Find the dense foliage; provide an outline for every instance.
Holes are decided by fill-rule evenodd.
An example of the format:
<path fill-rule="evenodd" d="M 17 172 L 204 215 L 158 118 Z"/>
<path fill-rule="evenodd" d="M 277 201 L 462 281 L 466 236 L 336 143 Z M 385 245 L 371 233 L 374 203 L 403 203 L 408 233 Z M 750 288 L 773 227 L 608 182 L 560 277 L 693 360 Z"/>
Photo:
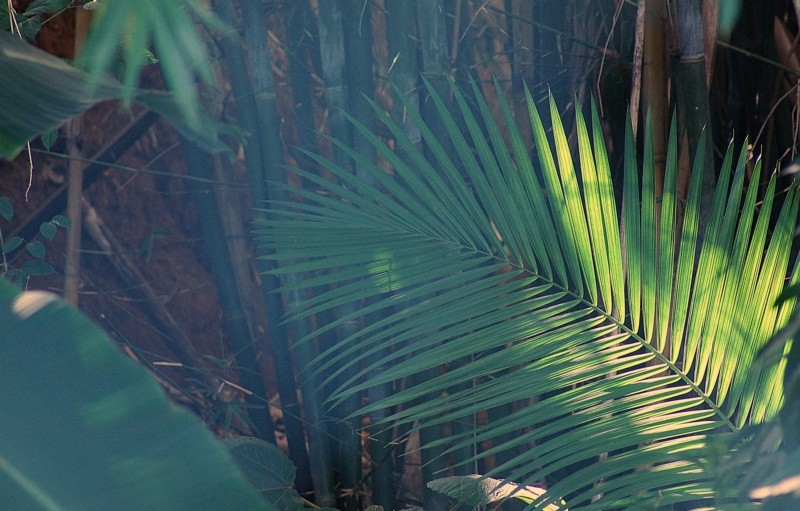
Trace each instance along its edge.
<path fill-rule="evenodd" d="M 38 133 L 49 151 L 63 121 L 104 99 L 134 101 L 167 117 L 180 132 L 206 258 L 219 294 L 230 360 L 216 360 L 239 378 L 234 399 L 208 404 L 207 417 L 225 416 L 225 426 L 272 442 L 281 435 L 267 410 L 280 408 L 292 462 L 258 439 L 234 439 L 226 444 L 251 486 L 196 422 L 171 408 L 93 325 L 46 294 L 19 294 L 0 284 L 0 359 L 8 387 L 24 381 L 7 421 L 15 432 L 0 448 L 0 480 L 7 496 L 49 509 L 77 505 L 264 507 L 251 485 L 269 502 L 287 510 L 310 505 L 291 485 L 320 505 L 357 509 L 366 501 L 396 508 L 399 479 L 414 470 L 406 443 L 422 442 L 422 476 L 427 487 L 474 506 L 492 505 L 509 496 L 539 509 L 746 508 L 765 498 L 765 509 L 790 508 L 797 486 L 797 448 L 800 348 L 791 345 L 800 321 L 791 317 L 799 284 L 791 249 L 800 200 L 795 184 L 772 171 L 794 155 L 798 130 L 796 27 L 800 7 L 789 2 L 470 1 L 410 0 L 268 2 L 213 0 L 148 0 L 37 0 L 0 6 L 12 34 L 0 31 L 0 154 L 12 158 Z M 40 217 L 31 235 L 0 236 L 1 271 L 21 285 L 57 267 L 48 245 L 61 227 L 80 226 L 73 214 Z M 23 43 L 34 38 L 51 12 L 92 9 L 96 18 L 76 67 Z M 221 390 L 173 321 L 166 330 L 166 345 L 215 400 Z M 137 88 L 146 65 L 159 68 L 168 92 Z M 11 199 L 0 196 L 0 221 L 17 220 Z M 255 220 L 263 256 L 250 266 L 255 244 L 248 232 Z M 430 511 L 449 505 L 427 490 L 421 503 Z M 277 389 L 267 386 L 265 355 L 272 360 Z M 144 432 L 162 429 L 170 450 Z M 148 287 L 134 268 L 130 290 Z M 204 491 L 195 491 L 197 470 L 204 473 Z M 33 259 L 18 267 L 11 251 Z M 102 245 L 112 259 L 125 250 Z M 208 159 L 204 151 L 232 156 Z M 235 196 L 231 183 L 249 193 Z"/>

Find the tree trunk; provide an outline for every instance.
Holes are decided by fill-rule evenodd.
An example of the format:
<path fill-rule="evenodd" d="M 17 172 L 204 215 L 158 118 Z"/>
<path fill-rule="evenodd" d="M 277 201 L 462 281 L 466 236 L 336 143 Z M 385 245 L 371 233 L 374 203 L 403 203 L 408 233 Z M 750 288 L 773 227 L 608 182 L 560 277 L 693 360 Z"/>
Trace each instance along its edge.
<path fill-rule="evenodd" d="M 450 58 L 448 54 L 444 4 L 442 0 L 425 0 L 417 2 L 417 24 L 420 47 L 422 77 L 426 79 L 441 98 L 450 103 L 452 95 L 449 86 Z M 432 101 L 424 94 L 420 100 L 420 112 L 423 119 L 449 155 L 453 150 L 452 144 L 448 144 L 449 137 Z M 443 447 L 422 450 L 422 468 L 423 484 L 442 475 L 441 472 L 447 468 L 443 457 Z M 423 508 L 427 511 L 445 511 L 450 507 L 447 497 L 424 487 Z M 425 445 L 443 438 L 445 434 L 442 425 L 427 427 L 421 423 L 420 428 L 420 445 Z M 434 376 L 435 370 L 416 376 L 420 381 Z M 423 87 L 423 94 L 428 91 Z"/>
<path fill-rule="evenodd" d="M 347 48 L 345 7 L 340 0 L 321 0 L 318 4 L 317 24 L 319 33 L 321 66 L 325 89 L 330 134 L 352 146 L 353 129 L 343 114 L 354 91 L 348 86 L 349 60 L 365 58 L 360 48 Z M 349 418 L 361 405 L 359 395 L 347 399 L 331 410 L 334 422 L 331 428 L 333 453 L 340 471 L 339 480 L 342 488 L 353 491 L 352 496 L 345 499 L 343 504 L 347 511 L 354 511 L 360 507 L 357 489 L 361 479 L 361 440 L 357 432 L 362 422 L 357 418 Z M 345 339 L 356 333 L 360 327 L 358 317 L 358 304 L 352 303 L 339 306 L 334 312 L 337 318 L 350 318 L 335 330 L 337 340 Z M 333 160 L 344 168 L 353 168 L 349 157 L 335 147 Z M 339 387 L 345 380 L 343 375 L 334 380 L 331 387 Z M 359 62 L 354 66 L 370 65 L 371 53 L 367 63 Z M 361 8 L 349 16 L 359 16 L 362 12 Z M 350 79 L 365 79 L 364 75 Z M 371 82 L 371 71 L 367 76 Z M 358 20 L 355 24 L 358 31 Z"/>

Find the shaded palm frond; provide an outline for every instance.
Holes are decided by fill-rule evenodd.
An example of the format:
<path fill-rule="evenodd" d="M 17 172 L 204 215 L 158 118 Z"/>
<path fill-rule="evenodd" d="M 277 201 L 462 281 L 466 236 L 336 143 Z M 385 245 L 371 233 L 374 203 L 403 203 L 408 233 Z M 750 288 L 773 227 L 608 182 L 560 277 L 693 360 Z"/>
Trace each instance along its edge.
<path fill-rule="evenodd" d="M 749 373 L 758 350 L 786 319 L 790 304 L 774 305 L 788 271 L 791 236 L 798 209 L 797 190 L 791 188 L 780 206 L 777 221 L 769 223 L 777 199 L 775 178 L 769 184 L 759 208 L 756 183 L 745 183 L 746 152 L 728 151 L 705 229 L 700 235 L 701 160 L 696 160 L 688 198 L 684 202 L 676 195 L 677 137 L 673 123 L 663 194 L 658 198 L 653 177 L 653 147 L 646 141 L 641 173 L 630 133 L 625 157 L 624 213 L 617 217 L 610 168 L 597 112 L 592 105 L 590 123 L 577 111 L 577 154 L 572 154 L 555 105 L 551 99 L 552 137 L 548 137 L 529 92 L 528 103 L 537 159 L 532 158 L 500 93 L 510 149 L 476 86 L 471 92 L 472 104 L 453 87 L 456 110 L 452 114 L 429 86 L 431 97 L 456 152 L 447 153 L 412 107 L 407 113 L 418 127 L 430 156 L 426 157 L 379 108 L 375 108 L 402 151 L 394 152 L 364 125 L 350 121 L 392 167 L 392 175 L 364 161 L 376 184 L 365 183 L 334 163 L 310 154 L 339 179 L 335 183 L 298 171 L 321 190 L 294 189 L 301 202 L 272 204 L 273 218 L 258 224 L 259 236 L 281 274 L 315 272 L 314 277 L 294 282 L 293 288 L 332 287 L 289 313 L 289 322 L 346 304 L 359 304 L 355 312 L 318 328 L 323 331 L 379 311 L 381 320 L 364 326 L 304 369 L 308 374 L 329 375 L 322 385 L 339 384 L 331 393 L 333 403 L 371 387 L 467 360 L 367 406 L 362 412 L 401 405 L 386 421 L 390 424 L 434 424 L 467 419 L 476 412 L 527 401 L 504 419 L 441 441 L 451 451 L 476 442 L 495 442 L 475 459 L 505 450 L 518 453 L 490 473 L 524 484 L 545 479 L 550 490 L 532 504 L 540 509 L 564 496 L 570 509 L 638 508 L 713 497 L 713 486 L 701 460 L 707 436 L 767 419 L 781 406 L 780 377 L 770 365 Z M 356 152 L 334 140 L 337 147 L 358 161 Z M 372 355 L 382 350 L 387 356 L 378 362 Z"/>

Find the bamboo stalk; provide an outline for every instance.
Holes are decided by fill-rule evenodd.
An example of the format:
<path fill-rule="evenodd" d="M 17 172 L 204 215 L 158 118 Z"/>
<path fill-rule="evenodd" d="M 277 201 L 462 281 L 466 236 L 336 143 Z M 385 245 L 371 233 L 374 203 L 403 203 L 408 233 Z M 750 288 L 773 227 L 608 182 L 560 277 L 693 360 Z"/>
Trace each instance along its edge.
<path fill-rule="evenodd" d="M 64 300 L 77 307 L 79 303 L 80 273 L 81 221 L 81 204 L 84 164 L 80 157 L 82 152 L 78 145 L 78 140 L 81 136 L 82 127 L 81 116 L 79 115 L 68 122 L 66 130 L 67 134 L 67 151 L 69 156 L 67 194 L 67 217 L 72 220 L 68 229 L 65 256 L 64 283 Z"/>
<path fill-rule="evenodd" d="M 645 25 L 646 0 L 638 0 L 635 27 L 632 80 L 630 104 L 630 114 L 634 140 L 637 136 L 639 121 L 639 108 L 641 96 L 642 66 L 643 51 L 644 47 Z"/>
<path fill-rule="evenodd" d="M 84 162 L 80 160 L 81 152 L 79 141 L 82 130 L 82 115 L 78 115 L 68 122 L 66 129 L 67 135 L 67 151 L 69 155 L 67 205 L 67 217 L 72 220 L 68 229 L 65 259 L 64 284 L 64 300 L 77 307 L 79 303 L 80 273 L 81 221 L 81 208 L 82 186 L 84 175 Z M 82 49 L 88 31 L 90 19 L 90 11 L 83 9 L 76 9 L 75 23 L 74 58 L 78 55 Z"/>
<path fill-rule="evenodd" d="M 282 321 L 284 306 L 281 295 L 273 291 L 281 285 L 276 277 L 268 273 L 272 265 L 260 259 L 257 263 L 261 278 L 261 286 L 266 312 L 266 343 L 270 350 L 281 403 L 290 456 L 296 467 L 295 488 L 303 495 L 313 490 L 309 457 L 306 448 L 306 441 L 288 344 L 288 336 Z M 229 70 L 239 124 L 245 131 L 251 133 L 244 156 L 250 186 L 251 200 L 254 204 L 261 204 L 265 200 L 264 173 L 265 157 L 256 117 L 256 104 L 254 98 L 254 88 L 240 39 L 229 35 L 220 42 Z M 224 23 L 231 27 L 238 27 L 233 0 L 214 0 L 214 8 Z M 266 214 L 255 209 L 254 214 L 256 218 Z"/>
<path fill-rule="evenodd" d="M 346 108 L 347 92 L 345 81 L 345 53 L 342 23 L 342 12 L 339 0 L 319 0 L 317 4 L 317 24 L 319 36 L 320 62 L 322 75 L 325 85 L 325 97 L 327 109 L 329 133 L 343 140 L 352 140 L 352 128 L 346 120 L 343 114 Z M 339 150 L 334 149 L 334 161 L 339 164 L 349 163 L 349 158 Z"/>
<path fill-rule="evenodd" d="M 348 83 L 347 73 L 364 73 L 363 66 L 371 64 L 371 47 L 366 63 L 359 61 L 351 64 L 347 62 L 365 58 L 363 48 L 347 48 L 344 25 L 351 22 L 345 19 L 344 4 L 335 0 L 323 0 L 318 2 L 317 23 L 319 32 L 321 69 L 328 111 L 328 125 L 331 134 L 353 146 L 353 129 L 342 113 L 350 107 L 349 102 L 354 90 Z M 362 474 L 361 459 L 361 438 L 356 433 L 361 426 L 359 418 L 346 419 L 354 414 L 361 405 L 359 395 L 354 395 L 331 410 L 335 425 L 331 431 L 335 438 L 334 450 L 340 471 L 340 485 L 347 490 L 352 490 L 349 497 L 344 499 L 343 505 L 348 511 L 360 508 L 357 487 L 360 483 Z M 336 336 L 339 340 L 347 338 L 356 333 L 360 327 L 357 321 L 348 321 L 336 329 Z M 334 312 L 337 317 L 354 317 L 358 304 L 352 303 L 340 306 Z M 352 167 L 351 159 L 339 150 L 334 149 L 334 161 L 346 169 Z M 332 386 L 336 388 L 346 380 L 343 374 L 334 380 Z M 358 18 L 363 10 L 358 8 L 350 15 Z M 363 31 L 356 18 L 354 29 Z M 371 69 L 367 76 L 371 78 Z"/>
<path fill-rule="evenodd" d="M 403 94 L 414 108 L 419 109 L 419 75 L 417 57 L 417 39 L 415 25 L 416 0 L 390 0 L 386 5 L 387 34 L 387 42 L 389 50 L 389 79 L 399 92 Z M 421 144 L 421 136 L 418 128 L 409 122 L 403 103 L 396 98 L 393 102 L 391 115 L 394 121 L 403 128 L 406 136 L 415 144 Z"/>
<path fill-rule="evenodd" d="M 280 121 L 277 115 L 274 78 L 272 74 L 271 59 L 267 45 L 265 5 L 259 2 L 241 2 L 244 35 L 247 46 L 256 111 L 256 133 L 262 140 L 263 172 L 253 168 L 247 169 L 259 179 L 279 183 L 286 182 L 286 177 L 281 167 L 283 163 L 283 150 Z M 316 398 L 319 387 L 315 378 L 302 378 L 299 385 L 304 398 L 302 402 L 307 427 L 311 473 L 317 504 L 322 507 L 332 507 L 336 504 L 333 488 L 333 469 L 329 443 L 322 420 L 320 404 Z M 289 338 L 296 341 L 311 334 L 311 326 L 308 321 L 293 321 L 287 325 L 286 331 Z M 312 343 L 306 342 L 296 345 L 294 354 L 300 367 L 315 357 Z M 266 188 L 264 195 L 254 197 L 255 204 L 263 204 L 264 199 L 288 199 L 287 193 L 279 187 Z M 286 309 L 289 313 L 302 306 L 305 297 L 299 292 L 285 293 Z M 288 287 L 295 283 L 299 276 L 288 273 L 284 278 L 284 282 Z M 275 359 L 276 365 L 282 363 L 291 364 L 289 360 Z"/>
<path fill-rule="evenodd" d="M 395 509 L 395 498 L 397 491 L 397 486 L 394 471 L 394 459 L 392 446 L 393 432 L 385 423 L 379 423 L 387 417 L 389 410 L 384 409 L 370 414 L 370 429 L 369 427 L 371 469 L 370 473 L 372 496 L 372 503 L 387 509 Z M 366 362 L 369 366 L 376 363 L 380 364 L 375 369 L 368 374 L 367 378 L 377 377 L 386 370 L 390 368 L 390 364 L 381 364 L 379 363 L 387 358 L 388 350 L 381 350 L 370 357 Z M 379 401 L 388 398 L 394 392 L 391 382 L 368 389 L 368 398 L 370 403 Z M 379 314 L 372 314 L 365 319 L 367 324 L 382 320 L 383 316 Z"/>
<path fill-rule="evenodd" d="M 668 90 L 667 53 L 665 40 L 667 23 L 666 0 L 654 0 L 649 3 L 644 22 L 645 35 L 643 52 L 642 73 L 642 101 L 650 115 L 653 131 L 653 145 L 656 194 L 659 198 L 661 194 L 666 156 L 669 94 Z"/>
<path fill-rule="evenodd" d="M 417 24 L 420 43 L 420 64 L 422 76 L 429 81 L 439 96 L 449 102 L 451 95 L 448 81 L 450 74 L 450 57 L 448 53 L 448 46 L 444 2 L 440 0 L 434 1 L 423 1 L 417 2 Z M 441 122 L 437 123 L 437 116 L 432 106 L 424 98 L 420 101 L 422 117 L 435 133 L 444 133 Z"/>
<path fill-rule="evenodd" d="M 242 242 L 242 220 L 237 208 L 233 206 L 234 201 L 221 189 L 214 190 L 207 181 L 189 180 L 203 239 L 205 252 L 216 287 L 223 313 L 224 324 L 229 337 L 228 342 L 235 357 L 241 385 L 253 394 L 245 393 L 244 398 L 250 408 L 249 415 L 254 427 L 256 436 L 275 444 L 275 433 L 269 410 L 268 399 L 259 363 L 255 337 L 249 319 L 244 310 L 241 289 L 241 268 L 237 270 L 235 261 L 242 256 L 242 247 L 235 245 Z M 198 147 L 184 139 L 184 155 L 188 175 L 210 180 L 221 177 L 215 176 L 210 164 L 210 158 Z M 243 266 L 240 260 L 237 266 Z"/>
<path fill-rule="evenodd" d="M 532 140 L 531 126 L 529 120 L 527 102 L 525 97 L 523 84 L 525 83 L 531 88 L 534 84 L 534 62 L 535 56 L 534 51 L 533 10 L 528 3 L 516 1 L 511 4 L 512 14 L 510 18 L 512 43 L 512 89 L 514 97 L 513 102 L 515 116 L 518 121 L 517 124 L 523 140 Z"/>
<path fill-rule="evenodd" d="M 452 99 L 448 82 L 451 61 L 447 50 L 448 44 L 445 20 L 445 9 L 443 0 L 417 1 L 417 27 L 420 44 L 420 65 L 422 74 L 430 83 L 442 99 L 449 104 Z M 449 138 L 446 128 L 431 101 L 424 97 L 420 99 L 420 112 L 425 122 L 448 153 L 452 154 L 453 146 L 447 142 Z M 422 469 L 423 483 L 433 480 L 447 468 L 443 457 L 444 447 L 422 450 Z M 450 508 L 448 499 L 434 491 L 424 487 L 423 508 L 428 511 L 444 511 Z M 420 442 L 422 446 L 445 437 L 443 425 L 428 427 L 421 423 L 420 428 Z M 415 377 L 419 381 L 434 377 L 435 370 L 430 370 Z"/>
<path fill-rule="evenodd" d="M 694 161 L 695 154 L 704 130 L 711 130 L 711 118 L 706 77 L 705 50 L 701 0 L 676 0 L 676 25 L 679 48 L 679 56 L 676 66 L 676 87 L 678 100 L 679 122 L 679 132 L 686 132 L 689 144 L 689 161 Z M 714 187 L 714 172 L 704 172 L 703 185 L 704 194 L 708 194 Z M 710 144 L 703 156 L 705 169 L 713 169 L 713 157 Z"/>
<path fill-rule="evenodd" d="M 713 71 L 716 52 L 716 44 L 719 26 L 719 6 L 717 2 L 707 1 L 702 3 L 703 33 L 705 60 L 706 86 L 710 87 Z"/>
<path fill-rule="evenodd" d="M 316 163 L 306 156 L 304 152 L 297 149 L 314 152 L 317 150 L 315 137 L 316 133 L 313 108 L 314 102 L 312 87 L 312 71 L 310 65 L 319 64 L 319 49 L 312 43 L 318 40 L 316 18 L 308 1 L 300 1 L 292 4 L 284 14 L 286 45 L 288 54 L 291 58 L 289 73 L 291 84 L 293 122 L 288 122 L 294 126 L 297 139 L 295 147 L 289 147 L 290 153 L 300 167 L 308 170 L 316 168 Z M 334 348 L 336 341 L 336 333 L 331 330 L 318 336 L 317 341 L 321 350 Z M 326 324 L 333 321 L 333 315 L 329 310 L 317 314 L 318 323 Z"/>
<path fill-rule="evenodd" d="M 342 24 L 346 59 L 345 63 L 347 91 L 347 105 L 348 111 L 354 118 L 363 123 L 371 124 L 373 111 L 366 98 L 373 96 L 374 83 L 373 78 L 372 37 L 369 4 L 361 0 L 342 0 Z M 351 147 L 368 161 L 375 161 L 374 149 L 360 132 L 352 130 Z M 374 181 L 358 164 L 354 164 L 353 171 L 362 181 Z"/>
<path fill-rule="evenodd" d="M 397 94 L 402 95 L 409 106 L 419 112 L 419 75 L 417 53 L 418 40 L 415 26 L 416 0 L 392 0 L 385 3 L 386 14 L 387 39 L 389 62 L 389 78 L 395 89 L 391 113 L 391 117 L 403 130 L 407 138 L 420 148 L 422 144 L 420 130 L 409 119 L 405 104 Z M 404 450 L 395 448 L 395 452 L 388 448 L 376 449 L 372 452 L 373 465 L 377 464 L 382 471 L 380 477 L 374 477 L 373 502 L 386 508 L 396 508 L 395 498 L 398 492 L 396 474 L 401 474 L 406 470 Z M 384 427 L 370 432 L 371 437 L 375 437 L 377 445 L 388 445 L 394 433 Z"/>
<path fill-rule="evenodd" d="M 530 86 L 538 105 L 544 108 L 551 93 L 556 100 L 557 104 L 563 105 L 572 100 L 573 91 L 569 90 L 568 74 L 564 72 L 564 64 L 569 57 L 565 53 L 564 41 L 569 41 L 570 32 L 564 29 L 565 22 L 569 19 L 568 2 L 559 0 L 550 0 L 546 2 L 532 2 L 533 17 L 537 22 L 534 32 L 536 58 L 534 62 L 535 80 Z"/>
<path fill-rule="evenodd" d="M 299 148 L 310 151 L 316 151 L 313 109 L 312 79 L 308 60 L 319 61 L 319 49 L 311 42 L 318 41 L 318 35 L 315 16 L 308 1 L 304 0 L 293 4 L 284 14 L 286 24 L 287 50 L 292 59 L 289 71 L 293 102 L 294 124 Z M 351 426 L 334 413 L 332 418 L 321 423 L 328 440 L 333 465 L 339 468 L 339 477 L 336 483 L 347 488 L 356 487 L 360 474 L 360 439 Z M 333 348 L 337 340 L 337 332 L 329 331 L 317 337 L 317 342 L 320 350 Z M 316 165 L 301 151 L 290 152 L 300 167 L 309 169 Z M 326 324 L 333 321 L 333 315 L 329 310 L 316 315 L 316 319 L 319 324 Z M 325 392 L 318 392 L 321 402 L 325 396 Z M 298 359 L 298 364 L 306 363 Z"/>
<path fill-rule="evenodd" d="M 316 49 L 312 44 L 315 39 L 316 27 L 314 15 L 308 2 L 304 0 L 292 4 L 291 8 L 287 9 L 285 17 L 287 27 L 286 34 L 288 39 L 287 50 L 289 55 L 292 59 L 289 71 L 293 101 L 293 111 L 297 136 L 297 146 L 306 150 L 315 150 L 313 115 L 312 77 L 309 67 L 309 61 Z M 300 158 L 299 163 L 305 167 L 312 165 L 299 153 L 292 153 L 295 157 Z"/>
<path fill-rule="evenodd" d="M 346 59 L 345 64 L 348 95 L 348 111 L 356 120 L 366 125 L 372 124 L 373 110 L 366 99 L 374 96 L 372 16 L 370 4 L 359 0 L 342 0 L 342 20 L 343 36 Z M 386 430 L 385 425 L 381 424 L 376 430 L 374 426 L 370 428 L 371 482 L 373 503 L 394 510 L 395 482 L 390 444 L 392 439 L 391 431 Z M 373 147 L 359 131 L 353 129 L 352 134 L 351 146 L 366 162 L 375 162 L 376 156 Z M 376 402 L 384 399 L 392 393 L 392 383 L 386 383 L 369 389 L 367 395 L 370 402 Z M 361 179 L 375 186 L 374 178 L 362 168 L 361 164 L 353 162 L 353 173 Z M 378 424 L 387 416 L 388 410 L 380 410 L 370 414 L 370 424 Z M 383 360 L 388 354 L 388 350 L 382 350 L 374 354 L 367 363 Z M 360 509 L 358 499 L 350 498 L 345 503 L 346 509 Z M 382 314 L 376 313 L 365 318 L 366 323 L 376 322 L 382 319 Z M 350 463 L 354 465 L 358 463 L 360 469 L 360 459 L 351 458 Z M 354 399 L 350 406 L 358 406 Z"/>
<path fill-rule="evenodd" d="M 445 17 L 445 9 L 443 0 L 423 1 L 417 2 L 417 27 L 419 38 L 421 76 L 427 80 L 440 98 L 449 106 L 453 100 L 449 84 L 451 73 L 451 59 L 448 53 L 448 44 Z M 420 99 L 420 112 L 424 121 L 434 134 L 448 154 L 452 154 L 453 148 L 441 119 L 432 103 L 426 95 L 426 90 L 422 89 L 422 95 Z"/>

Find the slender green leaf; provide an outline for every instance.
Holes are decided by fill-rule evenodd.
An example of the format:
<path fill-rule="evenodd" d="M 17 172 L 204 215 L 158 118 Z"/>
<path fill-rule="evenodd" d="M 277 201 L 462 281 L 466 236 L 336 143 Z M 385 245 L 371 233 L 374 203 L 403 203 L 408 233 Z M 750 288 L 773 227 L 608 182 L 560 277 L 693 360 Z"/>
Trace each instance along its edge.
<path fill-rule="evenodd" d="M 605 140 L 595 103 L 593 100 L 591 104 L 593 142 L 599 199 L 600 203 L 599 208 L 603 218 L 606 247 L 608 254 L 608 267 L 617 318 L 625 318 L 627 309 L 627 304 L 625 299 L 624 284 L 625 280 L 622 261 L 622 241 L 620 236 L 619 219 L 616 206 L 610 165 L 605 147 Z"/>
<path fill-rule="evenodd" d="M 671 343 L 669 347 L 671 360 L 674 364 L 681 356 L 685 355 L 683 342 L 690 297 L 695 268 L 699 230 L 700 205 L 703 170 L 702 157 L 705 150 L 707 136 L 702 136 L 696 154 L 689 187 L 683 219 L 683 224 L 680 237 L 679 253 L 675 275 L 675 284 Z"/>
<path fill-rule="evenodd" d="M 609 225 L 605 218 L 610 216 L 612 223 L 616 221 L 615 215 L 605 213 L 601 204 L 601 194 L 607 190 L 600 190 L 600 179 L 595 163 L 595 158 L 591 146 L 585 120 L 580 110 L 576 109 L 576 123 L 581 175 L 581 187 L 585 200 L 586 214 L 587 218 L 597 220 L 587 224 L 591 238 L 591 249 L 585 247 L 593 254 L 601 300 L 601 305 L 608 314 L 612 313 L 614 302 L 612 295 L 611 282 L 610 258 L 612 253 L 607 244 L 606 231 Z"/>
<path fill-rule="evenodd" d="M 674 280 L 676 249 L 677 206 L 678 202 L 677 193 L 678 158 L 677 135 L 677 120 L 674 116 L 670 127 L 661 198 L 661 206 L 659 220 L 659 229 L 657 257 L 656 320 L 655 334 L 658 350 L 663 352 L 668 343 L 667 338 L 673 304 Z"/>
<path fill-rule="evenodd" d="M 550 110 L 554 136 L 554 146 L 559 168 L 559 174 L 557 180 L 561 182 L 552 186 L 562 188 L 567 215 L 567 228 L 571 231 L 568 235 L 574 242 L 583 274 L 586 287 L 593 304 L 597 305 L 597 285 L 585 214 L 574 168 L 572 156 L 554 99 L 550 95 Z M 585 146 L 589 144 L 588 137 L 585 131 L 580 134 L 580 144 Z M 555 183 L 556 179 L 554 175 L 552 179 Z"/>
<path fill-rule="evenodd" d="M 639 177 L 639 172 L 636 159 L 636 144 L 630 122 L 626 122 L 624 162 L 623 215 L 624 224 L 623 229 L 624 236 L 626 277 L 630 318 L 630 326 L 633 332 L 639 332 L 642 304 L 642 266 L 641 233 L 641 220 Z M 629 114 L 625 119 L 630 119 Z"/>
<path fill-rule="evenodd" d="M 656 241 L 658 237 L 656 209 L 656 168 L 654 159 L 652 118 L 648 110 L 645 126 L 643 161 L 641 173 L 642 179 L 641 202 L 641 220 L 635 220 L 641 222 L 640 234 L 641 238 L 640 252 L 633 256 L 640 261 L 642 274 L 642 302 L 643 336 L 646 341 L 651 343 L 656 319 L 655 314 L 657 279 L 657 248 Z"/>

